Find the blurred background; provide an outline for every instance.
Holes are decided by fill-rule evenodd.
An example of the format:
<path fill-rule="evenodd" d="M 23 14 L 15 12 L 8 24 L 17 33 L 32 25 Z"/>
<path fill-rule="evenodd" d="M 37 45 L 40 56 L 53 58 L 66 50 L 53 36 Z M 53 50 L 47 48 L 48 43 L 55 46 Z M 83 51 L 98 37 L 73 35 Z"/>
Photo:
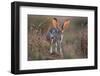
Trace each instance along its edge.
<path fill-rule="evenodd" d="M 88 56 L 88 50 L 87 50 L 88 45 L 87 41 L 88 43 L 88 37 L 87 39 L 88 33 L 88 19 L 87 17 L 83 17 L 69 16 L 55 16 L 39 15 L 33 15 L 29 14 L 27 17 L 28 21 L 28 60 L 45 60 L 62 59 L 72 59 L 87 58 Z M 48 29 L 50 29 L 52 25 L 52 20 L 53 18 L 57 18 L 60 22 L 60 24 L 64 24 L 63 23 L 65 19 L 69 19 L 70 21 L 69 27 L 67 29 L 66 28 L 64 32 L 63 47 L 63 57 L 58 54 L 57 56 L 57 54 L 51 55 L 49 52 L 50 45 L 48 41 L 46 39 L 46 35 L 48 31 Z"/>

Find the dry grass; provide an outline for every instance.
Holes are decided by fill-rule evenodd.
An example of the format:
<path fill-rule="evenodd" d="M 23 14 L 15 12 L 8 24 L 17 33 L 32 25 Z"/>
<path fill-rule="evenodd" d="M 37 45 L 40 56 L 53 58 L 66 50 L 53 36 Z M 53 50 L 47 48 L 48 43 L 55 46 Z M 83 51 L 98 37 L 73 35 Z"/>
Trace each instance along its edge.
<path fill-rule="evenodd" d="M 71 25 L 70 23 L 70 28 L 68 29 L 64 32 L 63 47 L 63 57 L 59 52 L 57 53 L 53 52 L 53 54 L 50 54 L 49 51 L 50 45 L 48 41 L 46 39 L 46 34 L 44 32 L 47 32 L 47 29 L 48 27 L 45 25 L 41 27 L 42 32 L 40 31 L 40 27 L 39 29 L 34 27 L 29 24 L 32 23 L 32 18 L 31 20 L 30 18 L 31 22 L 27 25 L 30 25 L 28 29 L 28 60 L 46 60 L 61 59 L 73 59 L 82 58 L 86 58 L 88 57 L 87 54 L 88 56 L 87 51 L 88 53 L 87 46 L 88 45 L 87 42 L 88 41 L 87 34 L 87 27 L 86 25 L 83 29 L 83 27 L 79 27 L 79 25 L 75 25 L 75 22 L 72 21 Z M 44 29 L 45 31 L 43 32 Z M 50 24 L 49 22 L 48 24 Z M 44 27 L 46 26 L 46 28 Z"/>

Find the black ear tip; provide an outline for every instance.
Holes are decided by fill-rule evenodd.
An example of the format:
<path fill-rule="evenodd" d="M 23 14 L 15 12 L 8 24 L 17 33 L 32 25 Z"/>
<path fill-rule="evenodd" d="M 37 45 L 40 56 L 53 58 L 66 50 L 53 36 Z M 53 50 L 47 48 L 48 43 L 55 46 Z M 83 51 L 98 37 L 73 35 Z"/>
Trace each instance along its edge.
<path fill-rule="evenodd" d="M 64 22 L 61 27 L 63 31 L 64 26 Z"/>

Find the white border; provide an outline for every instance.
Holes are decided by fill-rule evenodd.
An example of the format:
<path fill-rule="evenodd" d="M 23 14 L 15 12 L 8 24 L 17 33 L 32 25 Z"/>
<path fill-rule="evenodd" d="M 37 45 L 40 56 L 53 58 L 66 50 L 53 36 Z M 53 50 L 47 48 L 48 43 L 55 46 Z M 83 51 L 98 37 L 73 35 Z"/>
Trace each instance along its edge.
<path fill-rule="evenodd" d="M 88 66 L 93 66 L 94 64 L 94 11 L 86 10 L 65 9 L 51 8 L 35 7 L 28 7 L 22 6 L 24 7 L 20 7 L 20 70 L 38 69 L 50 68 L 54 68 L 69 67 L 73 67 Z M 27 61 L 28 57 L 27 59 L 28 55 L 27 57 L 27 14 L 43 15 L 51 15 L 66 16 L 75 16 L 88 17 L 88 59 L 72 59 L 56 60 L 51 60 L 45 61 L 47 60 L 37 61 Z"/>

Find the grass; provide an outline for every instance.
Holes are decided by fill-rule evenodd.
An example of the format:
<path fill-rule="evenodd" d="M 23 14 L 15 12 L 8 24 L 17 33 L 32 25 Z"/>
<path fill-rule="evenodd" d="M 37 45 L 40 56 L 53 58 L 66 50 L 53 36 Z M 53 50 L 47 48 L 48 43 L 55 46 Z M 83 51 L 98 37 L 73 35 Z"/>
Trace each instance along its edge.
<path fill-rule="evenodd" d="M 47 18 L 45 17 L 40 17 L 42 18 L 38 20 L 39 16 L 37 18 L 35 15 L 36 20 L 34 20 L 34 15 L 33 17 L 29 16 L 28 27 L 28 60 L 47 60 L 62 59 L 71 59 L 86 58 L 87 56 L 87 54 L 83 54 L 83 50 L 80 48 L 82 47 L 81 44 L 82 44 L 81 42 L 83 35 L 83 34 L 84 33 L 88 34 L 87 33 L 87 31 L 84 31 L 83 30 L 83 26 L 82 28 L 80 24 L 79 26 L 80 23 L 83 21 L 82 20 L 78 20 L 78 16 L 77 18 L 76 16 L 77 20 L 76 21 L 81 21 L 81 22 L 79 22 L 78 23 L 78 25 L 76 24 L 77 22 L 73 21 L 72 19 L 69 29 L 66 29 L 64 33 L 63 46 L 63 56 L 61 56 L 59 52 L 57 53 L 54 52 L 53 54 L 50 54 L 49 50 L 50 48 L 50 43 L 46 40 L 46 36 L 45 32 L 47 32 L 47 30 L 49 27 L 50 23 L 48 22 L 50 22 L 49 20 L 46 24 L 42 25 L 39 29 L 37 25 L 35 29 L 35 25 L 34 27 L 31 25 L 34 21 L 34 24 L 38 25 L 40 22 L 45 20 Z M 84 29 L 87 30 L 87 26 L 84 26 Z M 87 37 L 84 38 L 87 40 Z M 82 33 L 81 34 L 82 30 L 83 32 L 83 33 Z M 80 17 L 79 19 L 81 19 Z M 41 32 L 40 30 L 41 28 Z M 85 46 L 84 48 L 86 48 Z"/>

